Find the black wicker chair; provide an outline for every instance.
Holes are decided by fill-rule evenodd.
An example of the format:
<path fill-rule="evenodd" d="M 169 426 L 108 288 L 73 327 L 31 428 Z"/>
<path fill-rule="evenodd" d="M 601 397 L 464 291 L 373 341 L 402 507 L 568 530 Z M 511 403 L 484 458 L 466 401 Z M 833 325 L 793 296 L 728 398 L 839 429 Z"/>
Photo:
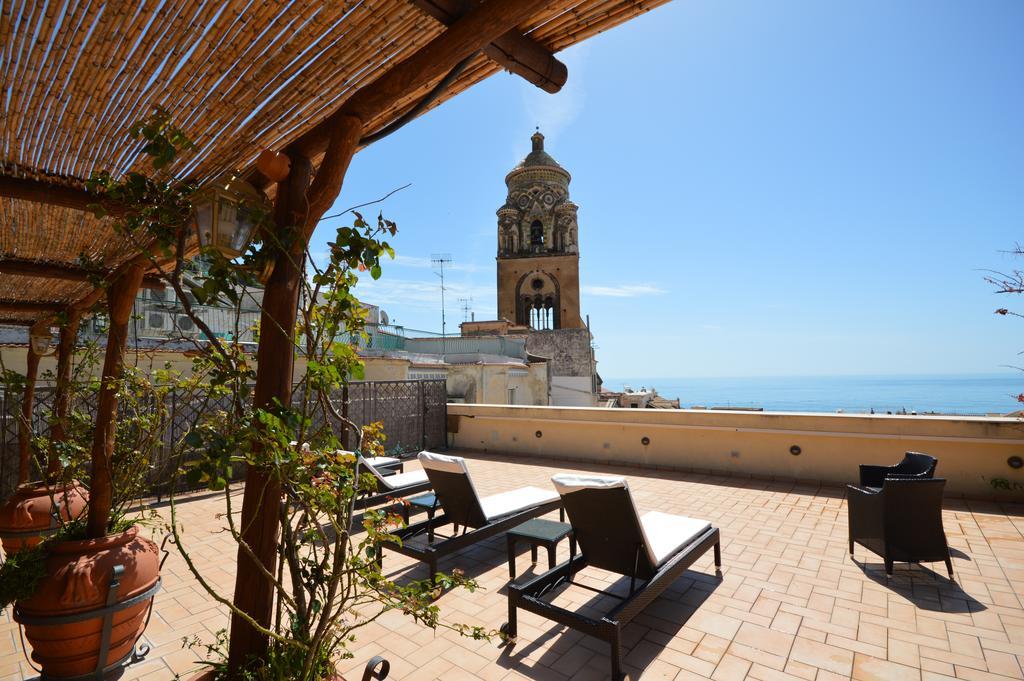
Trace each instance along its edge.
<path fill-rule="evenodd" d="M 933 477 L 937 464 L 937 459 L 929 455 L 916 452 L 906 452 L 904 458 L 899 464 L 892 466 L 860 465 L 860 487 L 866 487 L 881 488 L 885 479 L 894 478 L 929 479 Z"/>
<path fill-rule="evenodd" d="M 848 485 L 849 548 L 852 559 L 855 542 L 883 558 L 887 575 L 892 576 L 894 562 L 944 562 L 952 580 L 953 570 L 942 521 L 942 499 L 945 480 L 941 478 L 924 479 L 914 478 L 886 478 L 879 490 Z"/>

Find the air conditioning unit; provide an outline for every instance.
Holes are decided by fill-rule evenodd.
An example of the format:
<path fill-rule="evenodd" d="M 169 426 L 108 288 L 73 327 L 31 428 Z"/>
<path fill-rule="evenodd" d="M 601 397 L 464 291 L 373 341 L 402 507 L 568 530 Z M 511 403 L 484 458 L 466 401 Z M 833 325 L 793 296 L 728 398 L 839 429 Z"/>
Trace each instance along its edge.
<path fill-rule="evenodd" d="M 184 336 L 192 336 L 198 334 L 198 330 L 193 320 L 186 315 L 178 315 L 175 324 L 177 330 Z"/>
<path fill-rule="evenodd" d="M 147 312 L 145 319 L 145 326 L 149 329 L 164 331 L 168 330 L 170 325 L 167 314 L 160 312 Z"/>

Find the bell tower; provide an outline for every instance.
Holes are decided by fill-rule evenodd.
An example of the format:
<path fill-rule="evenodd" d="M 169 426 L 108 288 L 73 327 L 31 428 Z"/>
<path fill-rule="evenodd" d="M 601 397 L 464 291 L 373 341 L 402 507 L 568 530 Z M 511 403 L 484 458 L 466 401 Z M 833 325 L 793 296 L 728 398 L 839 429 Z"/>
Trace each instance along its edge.
<path fill-rule="evenodd" d="M 532 135 L 532 150 L 505 178 L 508 193 L 504 205 L 497 210 L 498 228 L 497 279 L 499 317 L 535 330 L 549 330 L 583 328 L 580 312 L 577 206 L 570 200 L 568 187 L 572 177 L 544 149 L 544 136 L 538 131 Z"/>

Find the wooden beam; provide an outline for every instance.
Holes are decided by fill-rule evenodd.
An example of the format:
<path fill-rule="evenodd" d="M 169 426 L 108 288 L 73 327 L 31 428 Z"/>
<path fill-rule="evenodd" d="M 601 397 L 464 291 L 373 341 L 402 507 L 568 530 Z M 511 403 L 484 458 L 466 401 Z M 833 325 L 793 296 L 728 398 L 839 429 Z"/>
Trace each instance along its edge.
<path fill-rule="evenodd" d="M 488 45 L 547 6 L 550 0 L 489 0 L 470 10 L 441 34 L 430 41 L 422 48 L 355 93 L 334 113 L 298 139 L 290 148 L 308 158 L 315 158 L 324 152 L 331 137 L 331 130 L 341 125 L 345 117 L 355 117 L 365 124 L 411 91 L 441 78 L 462 60 Z"/>
<path fill-rule="evenodd" d="M 500 36 L 491 43 L 483 48 L 483 52 L 491 59 L 506 69 L 549 93 L 557 93 L 566 82 L 568 74 L 566 65 L 560 61 L 546 48 L 531 38 L 520 34 L 517 30 L 512 30 Z M 470 10 L 476 3 L 466 0 L 411 0 L 412 4 L 447 26 L 451 25 Z"/>
<path fill-rule="evenodd" d="M 0 312 L 43 313 L 56 313 L 67 307 L 69 303 L 57 301 L 14 301 L 0 300 Z"/>
<path fill-rule="evenodd" d="M 52 263 L 20 258 L 5 257 L 0 260 L 0 274 L 8 274 L 56 279 L 81 282 L 111 278 L 114 274 L 114 270 L 104 270 L 92 269 L 69 263 Z M 165 282 L 157 275 L 145 275 L 142 283 L 141 288 L 165 288 Z"/>
<path fill-rule="evenodd" d="M 111 462 L 115 443 L 117 408 L 117 388 L 122 368 L 128 333 L 128 324 L 137 292 L 142 279 L 143 269 L 142 265 L 134 265 L 127 268 L 109 287 L 107 297 L 109 320 L 109 326 L 100 392 L 97 403 L 94 436 L 91 453 L 91 472 L 89 510 L 87 522 L 87 536 L 91 539 L 103 538 L 106 534 L 113 496 Z"/>
<path fill-rule="evenodd" d="M 91 211 L 90 205 L 102 203 L 107 212 L 116 215 L 122 214 L 125 208 L 114 202 L 100 200 L 100 198 L 84 189 L 66 186 L 58 183 L 41 180 L 0 176 L 0 196 L 44 204 L 64 207 L 84 211 Z"/>

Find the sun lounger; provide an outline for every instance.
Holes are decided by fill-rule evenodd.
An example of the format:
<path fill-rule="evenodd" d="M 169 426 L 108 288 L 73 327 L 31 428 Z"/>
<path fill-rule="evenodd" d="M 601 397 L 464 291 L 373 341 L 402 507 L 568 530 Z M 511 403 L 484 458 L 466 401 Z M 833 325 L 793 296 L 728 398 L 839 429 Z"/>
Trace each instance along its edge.
<path fill-rule="evenodd" d="M 357 453 L 347 452 L 356 456 L 357 472 L 368 472 L 373 475 L 377 482 L 377 488 L 375 493 L 357 499 L 355 509 L 367 508 L 385 503 L 394 499 L 426 491 L 431 489 L 431 484 L 425 472 L 421 470 L 395 473 L 386 476 L 379 468 L 382 458 L 386 466 L 390 457 L 363 457 Z"/>
<path fill-rule="evenodd" d="M 501 533 L 529 519 L 541 516 L 561 507 L 561 499 L 556 492 L 535 487 L 525 487 L 481 498 L 477 494 L 464 458 L 421 451 L 418 457 L 439 501 L 442 511 L 437 517 L 416 523 L 393 533 L 401 539 L 401 544 L 388 544 L 387 549 L 427 563 L 431 581 L 436 574 L 439 559 L 483 540 Z M 435 542 L 435 529 L 451 523 L 455 528 L 453 535 Z M 426 544 L 409 540 L 425 535 Z"/>
<path fill-rule="evenodd" d="M 511 644 L 515 643 L 517 607 L 529 611 L 608 642 L 611 648 L 612 678 L 618 681 L 624 678 L 621 666 L 621 628 L 638 615 L 698 559 L 713 547 L 716 572 L 720 575 L 720 532 L 707 521 L 655 511 L 639 516 L 625 479 L 620 477 L 559 474 L 552 478 L 571 523 L 580 552 L 568 561 L 521 584 L 510 584 L 508 594 L 509 620 L 503 628 Z M 589 566 L 630 577 L 629 594 L 598 620 L 557 606 L 543 598 L 560 587 L 571 583 L 614 598 L 619 596 L 573 582 L 574 575 Z"/>

